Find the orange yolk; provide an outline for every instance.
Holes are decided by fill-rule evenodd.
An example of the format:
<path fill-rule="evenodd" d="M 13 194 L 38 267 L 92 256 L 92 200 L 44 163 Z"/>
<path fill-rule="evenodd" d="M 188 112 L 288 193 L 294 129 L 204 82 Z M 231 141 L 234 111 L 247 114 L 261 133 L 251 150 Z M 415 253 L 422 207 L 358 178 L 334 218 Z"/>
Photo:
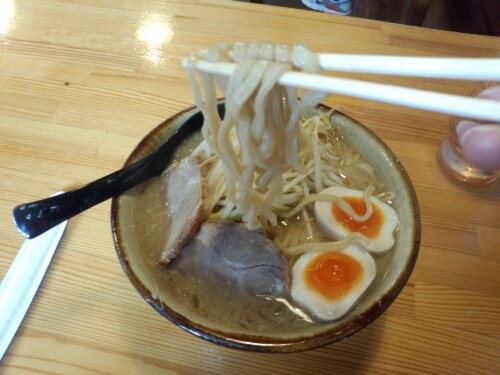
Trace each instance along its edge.
<path fill-rule="evenodd" d="M 378 234 L 381 228 L 383 221 L 383 214 L 380 208 L 376 204 L 372 204 L 373 211 L 371 216 L 365 221 L 358 222 L 345 212 L 336 204 L 332 204 L 332 213 L 335 219 L 344 226 L 344 227 L 352 232 L 359 232 L 369 238 L 375 238 Z M 366 212 L 366 206 L 363 198 L 357 197 L 344 197 L 343 199 L 349 204 L 358 215 L 364 215 Z"/>
<path fill-rule="evenodd" d="M 303 272 L 303 277 L 308 288 L 317 292 L 323 297 L 331 301 L 335 301 L 339 300 L 349 292 L 360 280 L 364 270 L 357 260 L 349 255 L 339 252 L 326 252 L 314 258 L 305 268 Z"/>

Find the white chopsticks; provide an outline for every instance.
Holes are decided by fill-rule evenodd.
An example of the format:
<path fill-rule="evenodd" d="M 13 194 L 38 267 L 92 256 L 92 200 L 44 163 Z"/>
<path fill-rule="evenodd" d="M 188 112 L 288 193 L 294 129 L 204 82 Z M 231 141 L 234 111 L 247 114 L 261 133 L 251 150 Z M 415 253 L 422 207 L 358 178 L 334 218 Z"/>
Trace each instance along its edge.
<path fill-rule="evenodd" d="M 495 121 L 500 122 L 500 102 L 492 100 L 446 94 L 404 87 L 347 79 L 303 73 L 292 72 L 284 74 L 279 82 L 285 86 L 300 87 L 320 91 L 339 94 L 388 103 L 467 118 L 472 118 L 485 121 Z"/>
<path fill-rule="evenodd" d="M 317 54 L 320 66 L 326 70 L 360 73 L 370 73 L 390 75 L 396 75 L 465 80 L 496 80 L 500 81 L 500 58 L 484 58 L 424 57 L 398 56 L 341 54 Z"/>
<path fill-rule="evenodd" d="M 447 94 L 391 85 L 299 72 L 287 72 L 280 78 L 279 83 L 288 86 L 314 90 L 328 93 L 344 95 L 456 116 L 486 121 L 500 122 L 500 102 L 493 100 Z M 440 58 L 364 55 L 318 54 L 321 67 L 328 70 L 362 73 L 382 74 L 452 79 L 500 81 L 500 58 Z M 196 69 L 202 71 L 219 75 L 231 75 L 237 65 L 230 63 L 209 62 L 204 60 L 196 60 Z M 187 67 L 188 61 L 183 59 L 183 65 Z"/>

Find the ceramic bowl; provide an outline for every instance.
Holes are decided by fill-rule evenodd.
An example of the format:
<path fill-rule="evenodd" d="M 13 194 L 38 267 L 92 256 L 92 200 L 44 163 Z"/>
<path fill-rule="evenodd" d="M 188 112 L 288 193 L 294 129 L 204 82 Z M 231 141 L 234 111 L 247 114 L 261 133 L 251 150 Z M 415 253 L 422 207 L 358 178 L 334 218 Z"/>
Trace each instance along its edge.
<path fill-rule="evenodd" d="M 354 309 L 342 318 L 332 323 L 310 324 L 300 328 L 270 332 L 253 331 L 251 327 L 247 329 L 235 329 L 221 322 L 203 316 L 173 297 L 173 292 L 182 289 L 184 285 L 172 285 L 163 278 L 164 267 L 157 262 L 166 240 L 166 219 L 162 213 L 164 192 L 161 177 L 153 179 L 112 200 L 112 229 L 118 256 L 127 276 L 143 298 L 162 315 L 186 331 L 211 342 L 234 348 L 265 352 L 289 352 L 306 350 L 338 341 L 358 331 L 379 317 L 395 299 L 409 278 L 417 258 L 420 240 L 420 221 L 418 204 L 413 186 L 401 163 L 390 149 L 372 132 L 364 126 L 341 113 L 337 112 L 332 117 L 346 140 L 367 160 L 375 167 L 377 175 L 387 188 L 396 194 L 392 205 L 399 214 L 400 222 L 394 247 L 377 261 L 386 264 L 386 272 L 377 272 L 376 278 Z M 139 144 L 125 163 L 131 163 L 147 155 L 160 145 L 189 118 L 197 112 L 195 108 L 190 108 L 165 121 L 148 134 Z M 200 140 L 193 139 L 193 144 Z"/>

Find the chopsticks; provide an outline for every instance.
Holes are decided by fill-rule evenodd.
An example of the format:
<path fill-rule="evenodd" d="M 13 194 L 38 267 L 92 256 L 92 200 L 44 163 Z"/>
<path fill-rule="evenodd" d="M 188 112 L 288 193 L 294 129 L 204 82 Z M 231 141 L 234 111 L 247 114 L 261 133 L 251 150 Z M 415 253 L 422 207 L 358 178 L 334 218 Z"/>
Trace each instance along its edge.
<path fill-rule="evenodd" d="M 342 54 L 317 54 L 320 66 L 326 70 L 360 73 L 372 73 L 390 75 L 395 75 L 466 80 L 500 80 L 500 58 L 484 58 L 424 57 L 398 56 Z"/>
<path fill-rule="evenodd" d="M 461 117 L 487 121 L 500 122 L 500 102 L 488 99 L 460 96 L 417 89 L 315 74 L 291 71 L 282 75 L 279 81 L 282 85 L 313 90 L 327 93 L 344 95 L 440 113 Z M 318 54 L 319 64 L 323 69 L 348 72 L 381 74 L 467 80 L 483 80 L 500 81 L 500 58 L 443 58 L 361 55 Z M 196 69 L 204 72 L 229 76 L 237 66 L 232 63 L 197 60 L 195 64 Z M 187 58 L 182 61 L 185 67 L 189 65 Z"/>

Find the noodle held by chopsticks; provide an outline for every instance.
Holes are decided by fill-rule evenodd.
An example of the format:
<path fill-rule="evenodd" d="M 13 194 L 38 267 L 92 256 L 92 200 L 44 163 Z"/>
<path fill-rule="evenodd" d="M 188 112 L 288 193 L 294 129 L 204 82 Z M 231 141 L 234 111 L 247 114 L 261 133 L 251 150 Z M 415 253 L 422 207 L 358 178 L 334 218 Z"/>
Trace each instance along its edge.
<path fill-rule="evenodd" d="M 289 71 L 302 71 L 316 74 L 320 69 L 315 55 L 304 46 L 295 46 L 291 49 L 284 45 L 276 46 L 238 43 L 233 46 L 220 45 L 191 57 L 188 70 L 196 103 L 205 117 L 202 133 L 212 152 L 218 154 L 221 159 L 227 186 L 228 198 L 235 203 L 249 229 L 276 225 L 277 217 L 272 208 L 283 196 L 283 174 L 288 168 L 303 173 L 305 170 L 298 157 L 302 149 L 300 130 L 297 126 L 301 105 L 316 105 L 323 98 L 324 94 L 309 92 L 303 93 L 300 105 L 297 96 L 297 89 L 276 85 L 283 74 Z M 226 111 L 224 119 L 220 119 L 217 110 L 217 102 L 214 75 L 199 72 L 203 88 L 203 93 L 197 88 L 195 67 L 196 59 L 200 57 L 208 61 L 225 62 L 238 62 L 237 68 L 223 87 L 226 99 Z"/>

